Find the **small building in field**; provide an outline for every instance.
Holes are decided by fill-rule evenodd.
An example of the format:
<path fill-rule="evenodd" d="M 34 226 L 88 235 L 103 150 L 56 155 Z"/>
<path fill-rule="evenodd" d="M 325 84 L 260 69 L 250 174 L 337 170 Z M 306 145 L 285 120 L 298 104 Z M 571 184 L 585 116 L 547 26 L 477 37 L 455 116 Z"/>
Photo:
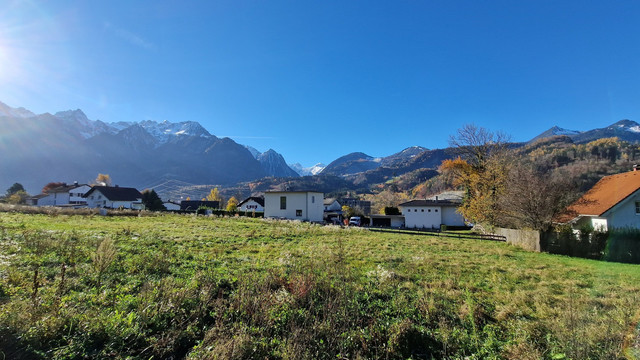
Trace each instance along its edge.
<path fill-rule="evenodd" d="M 399 207 L 405 220 L 405 228 L 435 229 L 440 229 L 442 225 L 457 227 L 462 227 L 466 225 L 463 216 L 457 212 L 457 208 L 461 205 L 461 202 L 456 200 L 442 200 L 436 197 L 434 200 L 413 200 L 400 204 Z"/>
<path fill-rule="evenodd" d="M 114 186 L 94 186 L 85 194 L 82 196 L 86 199 L 88 208 L 107 208 L 116 209 L 120 208 L 141 210 L 145 208 L 142 202 L 142 194 L 137 189 L 133 188 Z"/>
<path fill-rule="evenodd" d="M 599 231 L 607 231 L 614 228 L 631 228 L 640 229 L 640 172 L 636 170 L 604 177 L 599 181 L 578 200 L 567 208 L 565 212 L 555 220 L 560 223 L 567 223 L 577 230 L 589 227 Z"/>
<path fill-rule="evenodd" d="M 324 205 L 324 193 L 315 191 L 273 191 L 265 193 L 264 214 L 264 218 L 276 218 L 316 222 L 320 223 L 323 222 Z"/>
<path fill-rule="evenodd" d="M 264 197 L 249 197 L 238 204 L 238 210 L 246 212 L 264 212 Z"/>

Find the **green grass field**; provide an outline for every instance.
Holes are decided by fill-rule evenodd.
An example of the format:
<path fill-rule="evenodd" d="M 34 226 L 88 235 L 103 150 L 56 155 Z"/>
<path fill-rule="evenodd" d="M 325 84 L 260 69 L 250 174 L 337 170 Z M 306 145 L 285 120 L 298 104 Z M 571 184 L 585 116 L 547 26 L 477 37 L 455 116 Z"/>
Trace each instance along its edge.
<path fill-rule="evenodd" d="M 114 217 L 0 213 L 0 359 L 105 359 L 465 359 L 632 359 L 638 356 L 637 324 L 640 314 L 640 266 L 595 261 L 528 252 L 497 242 L 401 234 L 374 233 L 364 230 L 242 218 L 214 218 L 177 215 Z"/>

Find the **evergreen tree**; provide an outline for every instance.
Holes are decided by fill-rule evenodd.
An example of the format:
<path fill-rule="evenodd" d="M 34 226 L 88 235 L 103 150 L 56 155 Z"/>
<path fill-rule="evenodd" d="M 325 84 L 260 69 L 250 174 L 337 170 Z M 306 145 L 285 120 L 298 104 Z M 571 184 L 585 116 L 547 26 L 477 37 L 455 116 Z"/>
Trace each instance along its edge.
<path fill-rule="evenodd" d="M 166 207 L 164 206 L 162 201 L 155 191 L 156 190 L 151 190 L 147 189 L 142 192 L 142 201 L 145 206 L 147 210 L 154 211 L 159 211 L 166 210 Z"/>
<path fill-rule="evenodd" d="M 18 183 L 14 183 L 11 187 L 6 190 L 6 196 L 8 197 L 20 191 L 25 192 L 26 192 L 22 184 Z"/>

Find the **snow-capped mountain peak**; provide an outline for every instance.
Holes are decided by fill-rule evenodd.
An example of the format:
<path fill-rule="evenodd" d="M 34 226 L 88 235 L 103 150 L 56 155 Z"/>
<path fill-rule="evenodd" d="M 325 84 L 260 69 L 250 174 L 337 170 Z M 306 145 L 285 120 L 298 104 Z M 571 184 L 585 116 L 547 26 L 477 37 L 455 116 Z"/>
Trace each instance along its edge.
<path fill-rule="evenodd" d="M 139 123 L 147 132 L 160 141 L 160 143 L 166 143 L 171 137 L 184 135 L 204 137 L 208 138 L 213 136 L 197 122 L 189 121 L 174 123 L 165 120 L 161 122 L 158 122 L 150 120 L 146 120 Z"/>
<path fill-rule="evenodd" d="M 561 128 L 557 126 L 555 126 L 550 129 L 551 130 L 553 135 L 575 135 L 580 133 L 580 131 L 572 130 Z"/>
<path fill-rule="evenodd" d="M 634 121 L 625 119 L 617 122 L 611 125 L 609 128 L 613 129 L 617 127 L 619 129 L 635 133 L 640 133 L 640 124 Z"/>
<path fill-rule="evenodd" d="M 295 163 L 293 164 L 289 164 L 289 167 L 295 171 L 300 175 L 302 176 L 306 176 L 315 175 L 321 172 L 326 166 L 326 165 L 322 163 L 318 163 L 310 167 L 304 167 L 299 163 Z"/>

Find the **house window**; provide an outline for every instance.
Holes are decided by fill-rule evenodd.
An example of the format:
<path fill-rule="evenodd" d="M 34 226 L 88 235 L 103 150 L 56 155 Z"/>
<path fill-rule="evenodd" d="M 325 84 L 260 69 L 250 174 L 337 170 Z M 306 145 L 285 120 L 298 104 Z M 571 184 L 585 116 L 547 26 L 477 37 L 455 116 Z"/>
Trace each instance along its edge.
<path fill-rule="evenodd" d="M 409 209 L 407 209 L 407 212 L 411 212 L 411 210 Z"/>
<path fill-rule="evenodd" d="M 301 217 L 302 215 L 302 210 L 296 210 L 296 217 Z"/>
<path fill-rule="evenodd" d="M 438 212 L 438 209 L 436 209 L 433 211 Z"/>
<path fill-rule="evenodd" d="M 636 215 L 640 215 L 640 201 L 636 201 L 635 204 L 635 211 Z"/>
<path fill-rule="evenodd" d="M 315 203 L 315 196 L 312 195 L 312 203 Z"/>
<path fill-rule="evenodd" d="M 431 209 L 428 209 L 428 212 L 431 212 Z"/>
<path fill-rule="evenodd" d="M 281 196 L 280 199 L 280 208 L 281 210 L 285 210 L 286 208 L 286 196 Z"/>
<path fill-rule="evenodd" d="M 424 209 L 421 209 L 421 212 L 424 212 Z"/>

